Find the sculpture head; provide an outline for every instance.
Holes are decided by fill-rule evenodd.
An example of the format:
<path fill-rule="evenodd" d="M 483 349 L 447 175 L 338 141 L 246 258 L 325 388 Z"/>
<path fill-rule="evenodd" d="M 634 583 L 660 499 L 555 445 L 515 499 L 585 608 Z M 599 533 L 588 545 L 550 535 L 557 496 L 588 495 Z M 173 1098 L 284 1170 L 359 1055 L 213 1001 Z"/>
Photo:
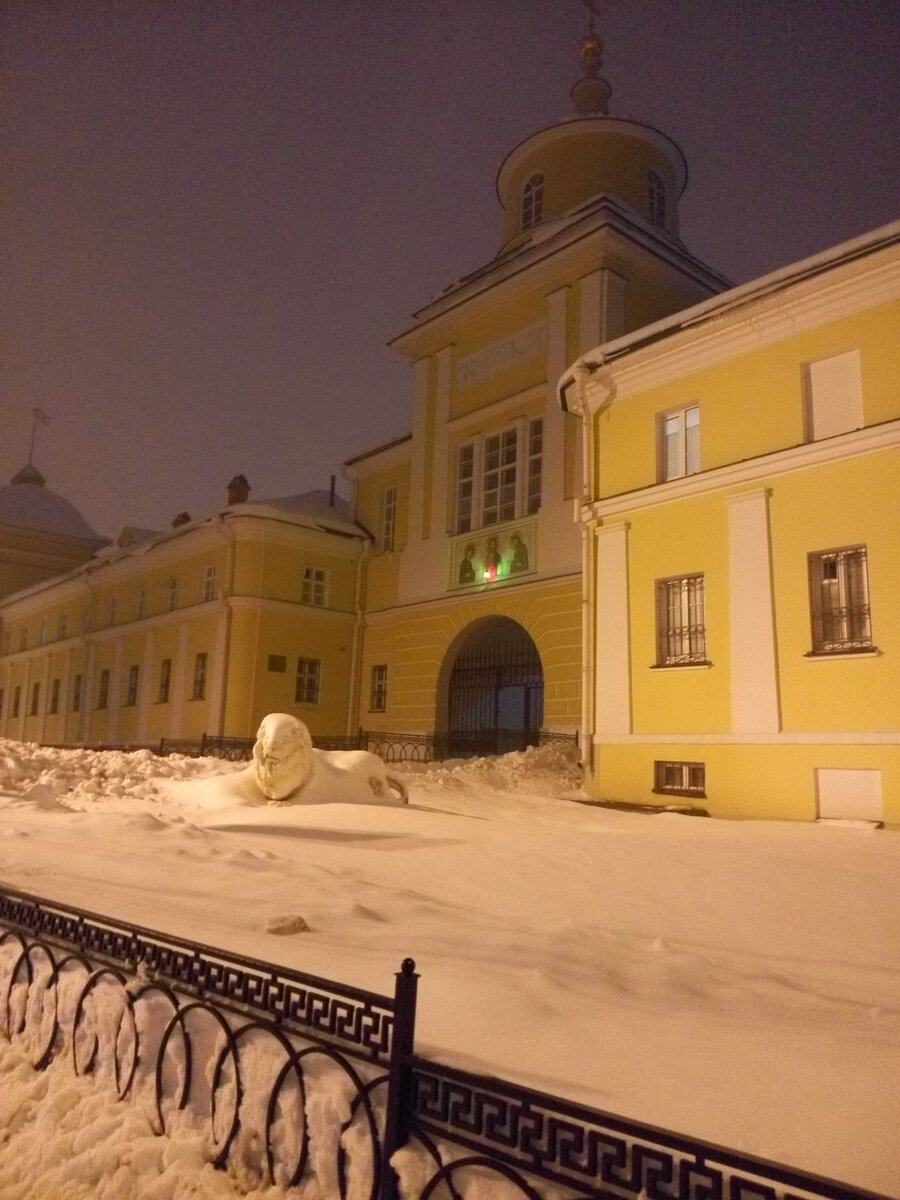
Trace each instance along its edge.
<path fill-rule="evenodd" d="M 253 751 L 257 784 L 264 795 L 273 800 L 285 800 L 307 782 L 313 767 L 313 748 L 311 735 L 303 722 L 288 714 L 274 713 L 266 716 L 260 725 Z"/>

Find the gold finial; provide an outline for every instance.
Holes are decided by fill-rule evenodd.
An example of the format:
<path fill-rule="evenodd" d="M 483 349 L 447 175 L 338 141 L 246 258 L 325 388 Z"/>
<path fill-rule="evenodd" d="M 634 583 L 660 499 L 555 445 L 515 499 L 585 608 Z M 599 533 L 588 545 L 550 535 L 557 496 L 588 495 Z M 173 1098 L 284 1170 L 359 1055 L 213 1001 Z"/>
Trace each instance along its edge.
<path fill-rule="evenodd" d="M 596 0 L 582 0 L 589 13 L 588 32 L 581 40 L 580 54 L 585 75 L 574 84 L 570 94 L 578 114 L 584 116 L 608 113 L 608 103 L 612 90 L 607 80 L 599 76 L 599 70 L 602 65 L 603 41 L 595 31 L 595 18 L 599 15 L 596 5 Z"/>

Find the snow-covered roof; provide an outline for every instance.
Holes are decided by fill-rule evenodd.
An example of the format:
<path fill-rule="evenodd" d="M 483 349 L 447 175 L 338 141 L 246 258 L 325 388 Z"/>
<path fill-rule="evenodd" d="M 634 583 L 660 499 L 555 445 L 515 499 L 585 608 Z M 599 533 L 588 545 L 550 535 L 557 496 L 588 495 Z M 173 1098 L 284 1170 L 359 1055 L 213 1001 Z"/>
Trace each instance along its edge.
<path fill-rule="evenodd" d="M 71 502 L 46 487 L 43 476 L 30 463 L 16 475 L 10 484 L 0 487 L 0 523 L 45 533 L 49 533 L 89 541 L 100 545 L 105 543 L 106 539 L 97 534 Z"/>
<path fill-rule="evenodd" d="M 366 537 L 365 531 L 350 518 L 351 509 L 347 500 L 335 495 L 332 502 L 331 492 L 326 490 L 313 490 L 301 494 L 250 501 L 227 507 L 223 512 L 238 515 L 270 515 L 284 514 L 299 523 L 310 527 L 354 537 Z"/>

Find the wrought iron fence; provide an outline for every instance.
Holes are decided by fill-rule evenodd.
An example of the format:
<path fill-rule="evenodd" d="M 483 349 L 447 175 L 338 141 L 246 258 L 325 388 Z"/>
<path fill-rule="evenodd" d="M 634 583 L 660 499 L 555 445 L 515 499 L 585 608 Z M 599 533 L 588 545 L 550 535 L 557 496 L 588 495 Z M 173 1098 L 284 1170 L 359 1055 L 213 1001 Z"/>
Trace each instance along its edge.
<path fill-rule="evenodd" d="M 0 1034 L 22 1042 L 39 1070 L 61 1053 L 69 1053 L 76 1073 L 102 1075 L 118 1096 L 148 1100 L 158 1134 L 170 1129 L 176 1114 L 207 1129 L 211 1160 L 221 1169 L 236 1157 L 263 1182 L 292 1187 L 313 1178 L 324 1194 L 396 1200 L 398 1183 L 409 1200 L 463 1200 L 503 1182 L 505 1195 L 540 1200 L 549 1184 L 569 1200 L 888 1200 L 874 1194 L 498 1080 L 451 1069 L 413 1053 L 418 975 L 408 958 L 397 974 L 393 998 L 368 992 L 0 887 Z"/>

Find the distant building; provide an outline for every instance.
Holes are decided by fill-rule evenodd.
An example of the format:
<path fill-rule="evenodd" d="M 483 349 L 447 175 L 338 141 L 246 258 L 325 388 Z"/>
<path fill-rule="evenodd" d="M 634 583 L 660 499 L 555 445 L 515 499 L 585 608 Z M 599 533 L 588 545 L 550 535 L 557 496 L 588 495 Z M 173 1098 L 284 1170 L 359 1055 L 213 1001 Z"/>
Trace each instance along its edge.
<path fill-rule="evenodd" d="M 900 823 L 900 221 L 584 353 L 560 384 L 563 407 L 583 419 L 589 434 L 581 518 L 587 551 L 586 786 L 596 796 L 635 802 L 688 802 L 722 816 L 857 819 Z"/>

